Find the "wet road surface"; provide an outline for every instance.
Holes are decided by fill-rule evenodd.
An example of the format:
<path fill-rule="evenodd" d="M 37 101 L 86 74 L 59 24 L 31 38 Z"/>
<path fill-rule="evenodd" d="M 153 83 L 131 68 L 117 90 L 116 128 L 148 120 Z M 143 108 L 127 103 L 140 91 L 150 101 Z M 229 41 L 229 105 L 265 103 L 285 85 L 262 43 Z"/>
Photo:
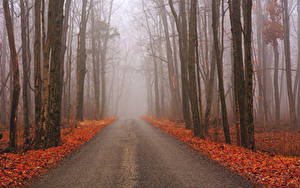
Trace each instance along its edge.
<path fill-rule="evenodd" d="M 149 187 L 153 188 L 168 187 L 176 187 L 180 188 L 189 187 L 210 187 L 214 188 L 221 187 L 231 187 L 235 188 L 242 187 L 254 187 L 250 182 L 222 167 L 217 164 L 185 144 L 162 132 L 158 129 L 149 125 L 145 121 L 138 119 L 129 119 L 127 120 L 119 120 L 112 124 L 104 128 L 88 143 L 84 145 L 77 151 L 72 154 L 59 166 L 51 171 L 37 182 L 29 187 L 67 187 L 73 188 L 76 187 Z"/>

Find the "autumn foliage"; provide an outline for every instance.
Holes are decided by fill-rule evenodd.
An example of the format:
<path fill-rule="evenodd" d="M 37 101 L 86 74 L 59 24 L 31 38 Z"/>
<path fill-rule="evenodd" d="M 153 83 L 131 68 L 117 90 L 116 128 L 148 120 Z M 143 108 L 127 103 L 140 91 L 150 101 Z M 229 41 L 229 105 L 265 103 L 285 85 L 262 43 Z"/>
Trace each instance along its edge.
<path fill-rule="evenodd" d="M 281 155 L 270 155 L 267 153 L 260 151 L 254 152 L 244 148 L 232 145 L 228 145 L 223 143 L 218 143 L 208 140 L 204 140 L 199 138 L 193 137 L 192 132 L 181 127 L 181 125 L 174 122 L 154 120 L 154 119 L 147 117 L 142 118 L 167 133 L 180 140 L 186 143 L 195 149 L 208 156 L 213 160 L 246 178 L 248 178 L 257 185 L 283 187 L 296 187 L 300 185 L 300 159 L 296 157 L 285 157 Z"/>
<path fill-rule="evenodd" d="M 32 181 L 36 177 L 46 173 L 49 169 L 54 167 L 60 162 L 68 155 L 72 152 L 76 150 L 79 146 L 87 142 L 98 132 L 104 127 L 112 123 L 115 119 L 111 118 L 104 121 L 86 121 L 79 123 L 78 128 L 69 128 L 61 130 L 62 140 L 62 145 L 57 147 L 53 147 L 45 150 L 30 150 L 24 153 L 18 154 L 8 153 L 0 154 L 0 187 L 19 187 L 23 185 Z"/>
<path fill-rule="evenodd" d="M 283 40 L 284 34 L 284 30 L 281 21 L 282 9 L 280 5 L 277 1 L 278 0 L 272 0 L 267 4 L 267 8 L 266 9 L 269 14 L 269 16 L 265 18 L 264 23 L 264 28 L 265 26 L 264 33 L 264 40 L 266 44 L 273 43 L 277 41 L 277 39 L 279 39 Z"/>

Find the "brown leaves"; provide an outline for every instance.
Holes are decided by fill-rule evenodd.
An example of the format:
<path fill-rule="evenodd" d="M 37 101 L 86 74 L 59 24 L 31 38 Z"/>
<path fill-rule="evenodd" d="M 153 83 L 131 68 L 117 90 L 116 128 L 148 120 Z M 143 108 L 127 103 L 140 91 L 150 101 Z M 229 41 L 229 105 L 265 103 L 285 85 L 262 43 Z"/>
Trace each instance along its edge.
<path fill-rule="evenodd" d="M 70 128 L 62 130 L 62 145 L 57 147 L 50 148 L 45 150 L 30 150 L 25 153 L 19 154 L 6 153 L 0 155 L 0 187 L 19 187 L 31 181 L 34 177 L 39 176 L 47 172 L 47 170 L 57 165 L 61 161 L 69 154 L 78 148 L 82 144 L 89 141 L 91 138 L 105 126 L 113 122 L 116 119 L 109 119 L 104 121 L 88 121 L 80 123 L 79 127 L 75 129 Z"/>
<path fill-rule="evenodd" d="M 144 117 L 144 119 L 165 132 L 186 143 L 195 149 L 209 156 L 213 160 L 214 160 L 233 171 L 243 176 L 252 180 L 256 184 L 267 186 L 290 187 L 296 187 L 300 185 L 300 160 L 295 157 L 286 157 L 278 155 L 273 156 L 273 157 L 263 152 L 255 152 L 241 147 L 229 145 L 222 143 L 217 143 L 197 138 L 192 136 L 192 132 L 183 128 L 178 128 L 150 118 Z"/>

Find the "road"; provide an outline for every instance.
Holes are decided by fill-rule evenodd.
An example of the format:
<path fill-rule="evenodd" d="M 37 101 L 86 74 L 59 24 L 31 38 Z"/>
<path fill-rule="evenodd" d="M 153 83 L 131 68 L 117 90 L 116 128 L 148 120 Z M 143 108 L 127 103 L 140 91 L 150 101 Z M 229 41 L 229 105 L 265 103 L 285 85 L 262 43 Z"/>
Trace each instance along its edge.
<path fill-rule="evenodd" d="M 72 154 L 59 166 L 51 171 L 29 187 L 41 187 L 45 188 L 52 187 L 126 187 L 151 187 L 155 188 L 164 187 L 176 187 L 180 188 L 189 187 L 210 187 L 214 188 L 221 187 L 231 187 L 235 188 L 242 187 L 255 187 L 250 182 L 224 168 L 185 144 L 162 132 L 156 128 L 139 119 L 129 119 L 127 120 L 119 120 L 103 129 L 88 143 L 82 146 L 79 150 Z"/>

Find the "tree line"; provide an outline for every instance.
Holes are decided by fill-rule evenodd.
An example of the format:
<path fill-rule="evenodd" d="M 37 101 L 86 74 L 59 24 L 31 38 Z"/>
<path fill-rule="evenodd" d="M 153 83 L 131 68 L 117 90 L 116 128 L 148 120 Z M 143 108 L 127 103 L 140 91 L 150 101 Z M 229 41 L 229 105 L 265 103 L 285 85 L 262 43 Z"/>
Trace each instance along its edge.
<path fill-rule="evenodd" d="M 72 119 L 76 120 L 75 126 L 85 118 L 100 120 L 108 116 L 110 109 L 106 108 L 111 101 L 106 83 L 111 79 L 108 75 L 111 52 L 110 48 L 114 48 L 120 35 L 117 29 L 111 25 L 111 20 L 114 0 L 84 0 L 80 2 L 69 0 L 32 0 L 28 1 L 20 0 L 19 2 L 3 0 L 3 21 L 5 26 L 2 32 L 2 42 L 0 42 L 1 98 L 1 122 L 3 126 L 9 124 L 9 151 L 18 151 L 17 133 L 21 128 L 24 138 L 23 149 L 35 148 L 36 149 L 47 148 L 60 145 L 61 141 L 60 129 Z M 95 109 L 91 110 L 88 105 L 95 100 Z M 18 122 L 20 113 L 23 120 Z M 10 56 L 6 53 L 9 46 Z M 22 100 L 19 105 L 19 97 L 22 96 Z M 21 44 L 18 51 L 17 47 L 19 43 Z M 20 20 L 16 17 L 20 14 Z M 21 23 L 18 27 L 16 23 Z M 77 45 L 77 49 L 72 48 Z M 94 86 L 92 89 L 91 82 Z"/>
<path fill-rule="evenodd" d="M 299 49 L 300 1 L 274 0 L 255 1 L 251 0 L 207 0 L 203 1 L 191 0 L 153 0 L 151 1 L 142 1 L 141 6 L 143 13 L 144 20 L 140 21 L 140 25 L 144 28 L 145 33 L 141 40 L 144 40 L 145 62 L 148 104 L 148 113 L 157 118 L 165 118 L 184 122 L 187 129 L 191 129 L 195 137 L 207 138 L 209 127 L 214 127 L 218 124 L 222 125 L 226 143 L 233 143 L 230 134 L 230 125 L 234 125 L 236 130 L 236 143 L 244 147 L 255 150 L 254 127 L 270 128 L 287 127 L 295 129 L 299 124 L 299 84 L 299 55 L 297 50 L 291 49 L 291 36 L 298 41 L 298 51 Z M 297 29 L 290 31 L 290 24 L 297 25 Z M 296 55 L 298 59 L 293 59 Z"/>

